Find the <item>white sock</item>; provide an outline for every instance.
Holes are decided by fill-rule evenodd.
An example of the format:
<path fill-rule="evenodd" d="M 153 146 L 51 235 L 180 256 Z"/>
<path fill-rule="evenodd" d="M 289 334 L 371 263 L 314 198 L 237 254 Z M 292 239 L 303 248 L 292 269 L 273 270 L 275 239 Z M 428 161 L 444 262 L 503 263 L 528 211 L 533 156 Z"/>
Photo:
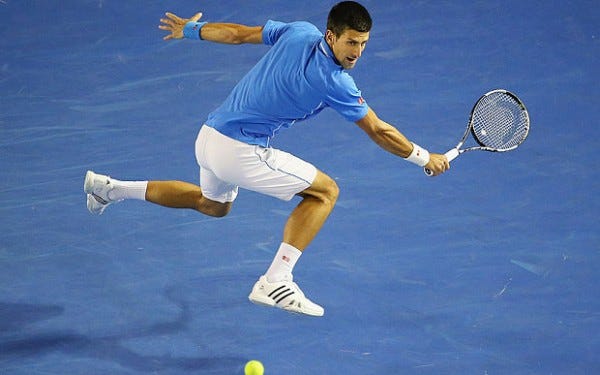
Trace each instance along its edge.
<path fill-rule="evenodd" d="M 293 269 L 302 252 L 291 245 L 282 242 L 274 258 L 272 263 L 266 273 L 267 280 L 270 282 L 275 282 L 282 281 L 286 279 L 289 279 L 292 274 Z"/>
<path fill-rule="evenodd" d="M 145 200 L 145 196 L 148 183 L 148 181 L 122 181 L 111 178 L 114 188 L 107 194 L 111 200 L 117 200 L 132 199 Z"/>

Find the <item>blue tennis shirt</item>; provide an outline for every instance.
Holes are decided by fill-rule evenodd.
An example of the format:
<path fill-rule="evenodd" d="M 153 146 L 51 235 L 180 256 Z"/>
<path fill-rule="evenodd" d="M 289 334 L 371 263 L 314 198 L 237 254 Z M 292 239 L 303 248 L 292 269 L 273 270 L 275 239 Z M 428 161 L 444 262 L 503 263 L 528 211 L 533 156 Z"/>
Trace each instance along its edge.
<path fill-rule="evenodd" d="M 272 46 L 262 58 L 237 84 L 223 104 L 210 114 L 206 123 L 225 135 L 242 142 L 268 147 L 271 139 L 282 129 L 292 126 L 295 122 L 304 120 L 316 115 L 325 108 L 330 107 L 334 109 L 349 121 L 355 122 L 367 115 L 368 107 L 351 76 L 337 63 L 331 50 L 325 41 L 322 33 L 313 25 L 307 22 L 284 23 L 270 20 L 264 26 L 262 36 L 264 44 Z"/>

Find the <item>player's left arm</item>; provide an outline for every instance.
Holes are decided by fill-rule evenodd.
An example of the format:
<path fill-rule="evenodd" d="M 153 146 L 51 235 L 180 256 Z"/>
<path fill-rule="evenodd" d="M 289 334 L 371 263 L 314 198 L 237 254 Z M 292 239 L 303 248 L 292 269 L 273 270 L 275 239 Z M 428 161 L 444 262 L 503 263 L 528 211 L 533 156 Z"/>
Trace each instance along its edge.
<path fill-rule="evenodd" d="M 246 43 L 259 44 L 263 43 L 262 34 L 263 26 L 249 26 L 240 24 L 228 23 L 205 23 L 200 30 L 200 36 L 203 40 L 227 44 L 241 44 Z M 188 19 L 182 18 L 172 13 L 166 12 L 166 17 L 160 20 L 161 24 L 159 28 L 171 33 L 163 38 L 165 40 L 176 39 L 180 39 L 184 37 L 183 29 L 188 22 L 198 22 L 203 13 L 198 13 Z"/>
<path fill-rule="evenodd" d="M 243 43 L 259 44 L 263 43 L 262 33 L 263 27 L 261 26 L 248 26 L 239 24 L 227 23 L 208 23 L 201 28 L 201 36 L 203 40 L 211 41 L 220 43 L 231 44 L 245 44 Z"/>
<path fill-rule="evenodd" d="M 395 127 L 380 119 L 370 107 L 367 113 L 361 120 L 355 122 L 372 140 L 382 148 L 387 151 L 403 158 L 407 158 L 413 151 L 413 144 Z M 442 173 L 449 168 L 449 163 L 447 159 L 444 155 L 430 153 L 430 161 L 425 167 L 431 170 L 436 175 Z"/>

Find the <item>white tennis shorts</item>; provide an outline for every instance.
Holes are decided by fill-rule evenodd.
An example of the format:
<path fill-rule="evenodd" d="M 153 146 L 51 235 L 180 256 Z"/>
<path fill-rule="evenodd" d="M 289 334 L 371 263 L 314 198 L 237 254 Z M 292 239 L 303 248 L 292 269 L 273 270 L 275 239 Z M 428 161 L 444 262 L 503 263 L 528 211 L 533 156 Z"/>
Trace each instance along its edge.
<path fill-rule="evenodd" d="M 195 145 L 195 152 L 197 161 L 200 167 L 200 183 L 203 194 L 208 199 L 222 203 L 234 201 L 237 196 L 239 187 L 288 201 L 311 185 L 317 175 L 317 169 L 311 164 L 289 153 L 276 149 L 247 144 L 223 135 L 211 127 L 204 125 L 199 132 Z"/>

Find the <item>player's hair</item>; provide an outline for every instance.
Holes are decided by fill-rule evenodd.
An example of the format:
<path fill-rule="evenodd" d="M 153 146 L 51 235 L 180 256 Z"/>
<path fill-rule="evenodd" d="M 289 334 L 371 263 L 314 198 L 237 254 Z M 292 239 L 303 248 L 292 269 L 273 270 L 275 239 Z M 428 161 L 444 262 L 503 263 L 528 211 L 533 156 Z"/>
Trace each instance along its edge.
<path fill-rule="evenodd" d="M 327 29 L 333 32 L 338 38 L 346 29 L 351 29 L 360 32 L 369 32 L 372 26 L 372 20 L 370 15 L 366 8 L 360 4 L 354 1 L 342 1 L 332 7 L 329 13 L 327 21 Z"/>

